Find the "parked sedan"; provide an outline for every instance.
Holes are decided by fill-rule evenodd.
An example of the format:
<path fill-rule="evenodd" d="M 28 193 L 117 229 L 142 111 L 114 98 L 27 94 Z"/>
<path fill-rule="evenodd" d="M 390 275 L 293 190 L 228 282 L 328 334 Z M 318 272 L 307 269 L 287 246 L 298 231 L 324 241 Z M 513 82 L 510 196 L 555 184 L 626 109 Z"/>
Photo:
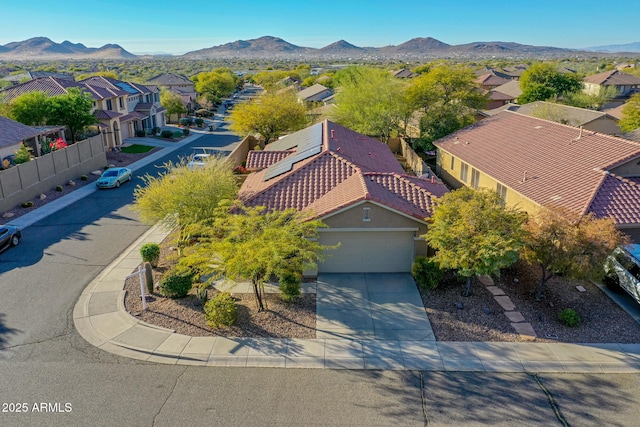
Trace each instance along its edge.
<path fill-rule="evenodd" d="M 614 250 L 611 256 L 609 256 L 605 266 L 606 274 L 604 282 L 610 289 L 617 292 L 623 290 L 630 294 L 640 304 L 640 244 L 630 244 L 624 247 L 619 247 Z"/>
<path fill-rule="evenodd" d="M 131 181 L 132 177 L 132 171 L 128 168 L 122 167 L 108 168 L 95 183 L 98 188 L 111 188 L 118 187 L 127 181 Z"/>
<path fill-rule="evenodd" d="M 2 225 L 0 228 L 0 251 L 3 251 L 8 248 L 12 246 L 16 246 L 19 244 L 21 237 L 21 231 L 17 227 L 9 225 Z"/>

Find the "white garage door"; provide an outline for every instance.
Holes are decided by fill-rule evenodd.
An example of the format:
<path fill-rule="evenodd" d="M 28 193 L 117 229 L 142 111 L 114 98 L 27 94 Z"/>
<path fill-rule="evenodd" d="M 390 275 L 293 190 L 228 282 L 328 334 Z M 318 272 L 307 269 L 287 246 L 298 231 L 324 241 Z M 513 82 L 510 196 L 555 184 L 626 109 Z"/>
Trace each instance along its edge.
<path fill-rule="evenodd" d="M 388 272 L 410 272 L 413 260 L 414 248 L 414 233 L 410 231 L 370 231 L 362 232 L 358 231 L 340 232 L 320 232 L 320 242 L 324 245 L 334 245 L 340 242 L 340 248 L 333 250 L 329 250 L 325 261 L 318 264 L 318 271 L 323 273 Z"/>

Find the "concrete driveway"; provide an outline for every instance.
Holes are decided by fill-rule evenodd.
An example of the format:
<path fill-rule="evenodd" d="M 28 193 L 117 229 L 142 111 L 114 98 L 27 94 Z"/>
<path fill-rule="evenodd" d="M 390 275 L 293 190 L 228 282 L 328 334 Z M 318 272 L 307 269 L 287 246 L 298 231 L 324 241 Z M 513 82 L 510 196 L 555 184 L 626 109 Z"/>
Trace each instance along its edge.
<path fill-rule="evenodd" d="M 410 340 L 435 341 L 434 335 L 418 291 L 411 275 L 403 273 L 354 273 L 350 274 L 319 274 L 317 281 L 317 338 L 397 340 L 403 341 Z"/>

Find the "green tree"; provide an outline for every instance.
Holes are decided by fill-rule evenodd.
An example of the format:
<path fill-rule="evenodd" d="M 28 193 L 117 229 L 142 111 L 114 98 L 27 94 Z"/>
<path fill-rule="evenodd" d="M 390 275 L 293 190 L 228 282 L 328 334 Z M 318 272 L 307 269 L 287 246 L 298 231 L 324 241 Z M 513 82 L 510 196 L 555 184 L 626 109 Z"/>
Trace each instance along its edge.
<path fill-rule="evenodd" d="M 252 101 L 240 104 L 235 107 L 229 117 L 231 123 L 230 129 L 242 135 L 253 133 L 261 134 L 267 143 L 285 133 L 299 130 L 307 126 L 306 109 L 297 99 L 296 94 L 289 91 L 282 92 L 267 92 Z"/>
<path fill-rule="evenodd" d="M 91 112 L 93 108 L 93 97 L 88 93 L 84 92 L 78 88 L 72 87 L 67 90 L 67 94 L 51 97 L 48 102 L 49 108 L 47 123 L 53 125 L 65 125 L 69 132 L 72 142 L 76 142 L 79 134 L 86 127 L 96 123 L 96 118 Z"/>
<path fill-rule="evenodd" d="M 214 224 L 201 225 L 199 229 L 200 239 L 199 244 L 186 248 L 181 267 L 196 271 L 211 281 L 223 276 L 232 280 L 251 280 L 258 310 L 265 310 L 264 283 L 274 277 L 279 277 L 292 272 L 301 274 L 304 268 L 322 259 L 323 250 L 329 249 L 318 242 L 318 229 L 324 226 L 322 222 L 315 220 L 308 220 L 299 211 L 292 209 L 281 211 L 267 211 L 265 207 L 248 207 L 236 206 L 237 213 L 218 216 Z"/>
<path fill-rule="evenodd" d="M 519 259 L 519 252 L 524 245 L 525 237 L 524 224 L 527 216 L 516 209 L 506 206 L 497 192 L 485 189 L 474 190 L 466 186 L 445 195 L 437 201 L 432 217 L 428 219 L 428 231 L 424 236 L 429 245 L 436 250 L 434 260 L 444 269 L 453 269 L 466 279 L 464 295 L 470 295 L 472 279 L 475 275 L 498 275 L 501 269 L 511 265 Z"/>
<path fill-rule="evenodd" d="M 134 191 L 135 201 L 132 208 L 139 213 L 142 221 L 152 224 L 160 222 L 171 228 L 178 228 L 180 233 L 179 241 L 183 244 L 190 239 L 191 225 L 214 218 L 218 205 L 224 200 L 232 200 L 236 197 L 238 189 L 237 181 L 233 174 L 231 165 L 222 158 L 214 158 L 207 162 L 206 167 L 191 169 L 187 168 L 184 161 L 178 164 L 166 163 L 162 172 L 158 175 L 146 175 L 142 178 L 144 185 L 136 187 Z"/>
<path fill-rule="evenodd" d="M 27 147 L 23 144 L 21 143 L 18 149 L 14 152 L 15 156 L 14 160 L 15 164 L 18 164 L 25 163 L 31 160 L 31 157 Z"/>
<path fill-rule="evenodd" d="M 634 130 L 640 128 L 640 94 L 634 94 L 624 106 L 622 110 L 622 117 L 619 121 L 619 126 L 623 132 L 629 132 Z"/>
<path fill-rule="evenodd" d="M 525 70 L 522 74 L 520 80 L 520 86 L 523 94 L 518 98 L 518 103 L 523 104 L 531 102 L 547 100 L 556 97 L 561 97 L 569 93 L 577 92 L 582 89 L 582 80 L 577 74 L 566 72 L 561 72 L 555 63 L 537 62 Z"/>
<path fill-rule="evenodd" d="M 212 71 L 200 73 L 193 77 L 194 85 L 196 91 L 201 93 L 210 101 L 214 103 L 219 103 L 220 99 L 233 93 L 236 88 L 238 78 L 230 69 L 220 68 Z"/>
<path fill-rule="evenodd" d="M 36 126 L 46 124 L 49 111 L 50 97 L 42 91 L 31 92 L 25 93 L 13 99 L 9 105 L 10 113 L 10 117 L 14 120 L 29 126 Z"/>
<path fill-rule="evenodd" d="M 379 138 L 386 143 L 392 135 L 393 132 L 401 129 L 401 123 L 406 122 L 410 114 L 405 91 L 406 83 L 394 78 L 388 71 L 367 67 L 350 67 L 337 73 L 335 78 L 339 86 L 336 95 L 336 105 L 331 114 L 333 120 L 340 124 L 363 134 Z"/>
<path fill-rule="evenodd" d="M 407 91 L 408 100 L 413 110 L 421 112 L 420 135 L 419 143 L 424 150 L 433 141 L 470 124 L 475 121 L 474 116 L 476 110 L 486 107 L 487 99 L 476 86 L 475 76 L 469 67 L 441 63 L 432 65 L 425 70 L 422 74 L 411 81 L 411 85 Z"/>
<path fill-rule="evenodd" d="M 610 86 L 600 90 L 598 94 L 588 94 L 582 91 L 572 92 L 565 94 L 562 101 L 564 104 L 580 108 L 599 110 L 610 100 L 617 96 L 617 92 L 614 86 Z"/>
<path fill-rule="evenodd" d="M 179 94 L 174 93 L 166 89 L 162 89 L 160 95 L 160 102 L 163 107 L 167 110 L 167 116 L 170 117 L 175 113 L 178 117 L 187 112 L 187 110 L 183 103 L 182 99 Z"/>
<path fill-rule="evenodd" d="M 528 233 L 523 252 L 523 258 L 533 264 L 537 264 L 541 270 L 541 280 L 535 295 L 537 299 L 541 299 L 545 286 L 553 276 L 558 275 L 571 279 L 601 279 L 605 272 L 603 267 L 607 257 L 616 246 L 627 242 L 623 234 L 617 230 L 613 221 L 608 218 L 597 219 L 591 214 L 585 216 L 557 207 L 548 207 L 541 210 L 529 219 L 526 228 Z"/>

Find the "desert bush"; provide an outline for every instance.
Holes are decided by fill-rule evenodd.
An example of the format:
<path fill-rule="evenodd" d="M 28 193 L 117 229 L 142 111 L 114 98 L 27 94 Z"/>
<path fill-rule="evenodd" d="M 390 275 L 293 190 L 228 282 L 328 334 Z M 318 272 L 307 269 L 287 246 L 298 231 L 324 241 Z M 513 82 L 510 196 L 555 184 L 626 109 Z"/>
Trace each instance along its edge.
<path fill-rule="evenodd" d="M 184 133 L 179 131 L 175 131 L 174 133 L 173 131 L 172 137 L 176 139 L 181 138 L 184 134 Z"/>
<path fill-rule="evenodd" d="M 237 309 L 235 300 L 229 292 L 220 292 L 204 305 L 204 314 L 208 325 L 215 328 L 222 326 L 232 326 L 237 317 Z"/>
<path fill-rule="evenodd" d="M 301 292 L 301 287 L 302 275 L 298 272 L 284 272 L 279 278 L 279 288 L 282 300 L 286 302 L 292 302 L 300 296 Z"/>
<path fill-rule="evenodd" d="M 200 301 L 203 306 L 207 303 L 209 299 L 208 296 L 208 289 L 209 285 L 207 284 L 202 284 L 197 287 L 196 291 L 196 295 L 197 297 Z"/>
<path fill-rule="evenodd" d="M 190 132 L 191 131 L 187 128 L 184 128 L 183 131 L 184 136 L 188 136 Z"/>
<path fill-rule="evenodd" d="M 86 175 L 81 175 L 80 179 L 83 181 L 87 181 L 88 180 L 88 176 Z"/>
<path fill-rule="evenodd" d="M 199 127 L 203 127 L 204 125 L 204 120 L 201 118 L 196 118 L 195 120 L 194 118 L 194 123 Z"/>
<path fill-rule="evenodd" d="M 21 205 L 22 208 L 29 208 L 34 206 L 34 202 L 30 201 L 25 201 L 27 202 L 23 202 Z"/>
<path fill-rule="evenodd" d="M 559 312 L 558 317 L 559 321 L 566 326 L 570 327 L 574 327 L 578 326 L 581 320 L 579 315 L 573 308 L 567 308 Z"/>
<path fill-rule="evenodd" d="M 433 290 L 438 287 L 443 277 L 443 272 L 440 268 L 439 265 L 430 258 L 424 257 L 417 257 L 412 267 L 412 274 L 416 282 L 420 287 Z"/>
<path fill-rule="evenodd" d="M 136 129 L 136 133 L 135 131 L 137 137 L 144 137 L 146 136 L 146 132 L 147 131 L 143 130 L 138 129 L 137 131 Z"/>
<path fill-rule="evenodd" d="M 183 273 L 178 273 L 174 271 L 170 271 L 160 280 L 159 289 L 163 296 L 174 299 L 184 298 L 188 294 L 192 287 L 193 283 L 193 279 L 192 275 Z"/>
<path fill-rule="evenodd" d="M 55 191 L 60 192 L 64 191 L 63 190 L 63 187 L 59 185 L 55 187 Z"/>
<path fill-rule="evenodd" d="M 166 129 L 168 130 L 163 130 L 161 133 L 161 137 L 164 138 L 168 139 L 172 138 L 174 134 L 173 131 Z"/>
<path fill-rule="evenodd" d="M 154 267 L 156 267 L 158 263 L 160 255 L 160 245 L 156 243 L 144 243 L 140 248 L 140 253 L 143 262 L 148 262 Z"/>
<path fill-rule="evenodd" d="M 179 124 L 182 126 L 189 126 L 193 123 L 192 122 L 190 118 L 183 118 L 179 119 Z"/>

